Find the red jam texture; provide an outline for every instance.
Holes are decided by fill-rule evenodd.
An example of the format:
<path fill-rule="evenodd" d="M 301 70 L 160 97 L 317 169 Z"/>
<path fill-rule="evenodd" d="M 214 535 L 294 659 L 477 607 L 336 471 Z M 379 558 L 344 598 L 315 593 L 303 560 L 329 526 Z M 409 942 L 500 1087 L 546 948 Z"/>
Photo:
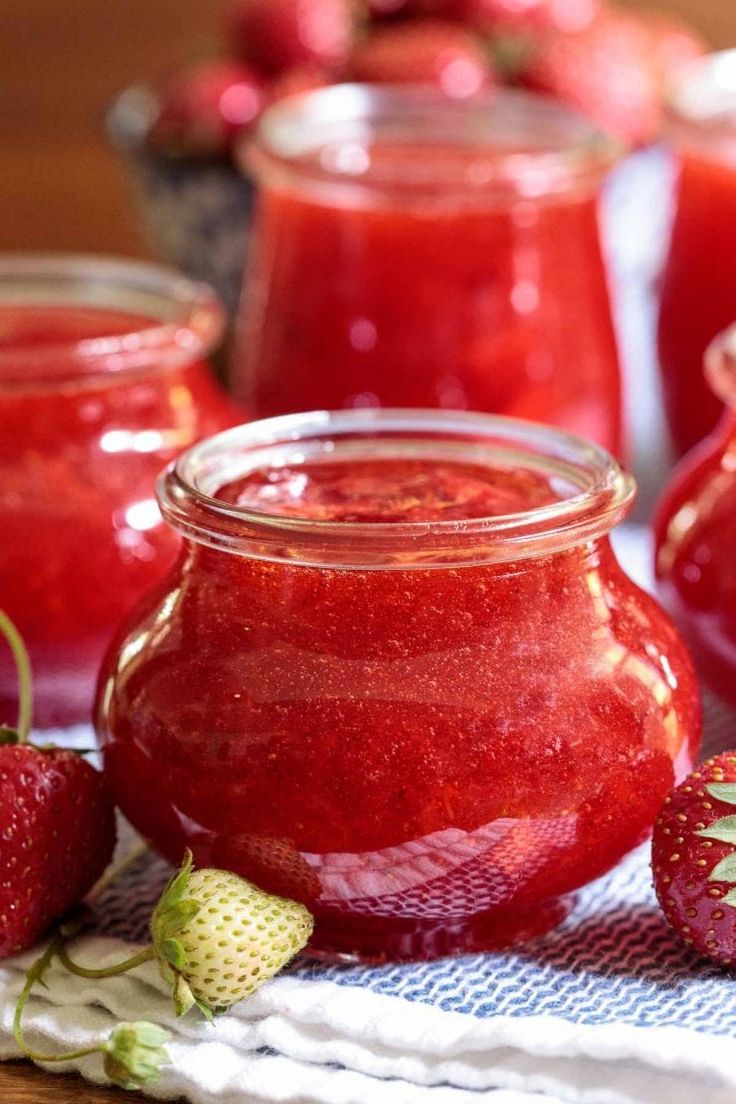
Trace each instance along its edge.
<path fill-rule="evenodd" d="M 619 366 L 599 237 L 597 201 L 588 191 L 541 200 L 474 196 L 472 187 L 435 196 L 427 184 L 423 198 L 384 189 L 378 197 L 365 194 L 368 186 L 338 184 L 321 190 L 264 184 L 260 192 L 247 287 L 232 368 L 234 391 L 258 417 L 307 410 L 369 406 L 463 409 L 501 413 L 550 423 L 593 439 L 620 455 L 621 429 Z M 390 158 L 398 176 L 402 153 L 426 163 L 428 150 L 371 147 L 371 161 Z"/>
<path fill-rule="evenodd" d="M 687 638 L 704 678 L 725 698 L 736 705 L 736 416 L 729 412 L 718 431 L 698 448 L 677 470 L 661 502 L 656 519 L 656 569 L 661 595 Z"/>
<path fill-rule="evenodd" d="M 174 454 L 194 440 L 239 420 L 229 402 L 219 392 L 202 361 L 184 366 L 116 373 L 97 364 L 98 374 L 82 368 L 77 342 L 136 332 L 150 320 L 103 308 L 26 306 L 0 308 L 0 516 L 4 530 L 0 548 L 0 604 L 17 624 L 30 651 L 35 685 L 34 720 L 41 728 L 90 719 L 97 669 L 114 632 L 145 590 L 164 576 L 176 555 L 179 540 L 161 521 L 153 493 L 155 476 Z M 0 721 L 14 723 L 17 706 L 15 673 L 10 662 L 0 661 Z M 37 369 L 35 357 L 41 357 L 49 375 Z"/>
<path fill-rule="evenodd" d="M 714 429 L 723 409 L 722 403 L 709 388 L 703 376 L 703 356 L 711 340 L 736 320 L 736 282 L 733 278 L 733 258 L 736 251 L 736 165 L 689 153 L 682 157 L 676 213 L 669 254 L 662 278 L 658 339 L 664 398 L 673 441 L 680 456 L 703 439 Z"/>
<path fill-rule="evenodd" d="M 666 615 L 620 571 L 607 539 L 546 555 L 494 563 L 423 566 L 396 537 L 403 556 L 389 568 L 343 568 L 255 558 L 189 542 L 166 584 L 151 594 L 110 656 L 98 714 L 107 774 L 125 816 L 172 861 L 191 845 L 199 863 L 225 864 L 271 890 L 304 900 L 316 914 L 315 952 L 374 960 L 425 957 L 508 945 L 550 928 L 566 914 L 570 892 L 608 869 L 646 835 L 667 793 L 692 762 L 700 734 L 697 692 L 688 656 Z M 439 522 L 549 504 L 561 495 L 544 474 L 439 460 L 378 460 L 368 457 L 256 471 L 219 491 L 224 500 L 297 518 Z M 284 543 L 297 556 L 299 536 L 285 536 Z"/>

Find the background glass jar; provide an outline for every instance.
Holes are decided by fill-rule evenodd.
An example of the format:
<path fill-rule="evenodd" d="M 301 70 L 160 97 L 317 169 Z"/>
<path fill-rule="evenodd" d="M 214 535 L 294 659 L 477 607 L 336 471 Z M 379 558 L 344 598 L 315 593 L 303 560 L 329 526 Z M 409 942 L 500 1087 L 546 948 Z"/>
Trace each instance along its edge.
<path fill-rule="evenodd" d="M 232 372 L 234 391 L 256 417 L 304 410 L 383 406 L 435 407 L 499 412 L 549 422 L 589 436 L 618 453 L 621 446 L 619 367 L 598 230 L 598 190 L 614 154 L 610 143 L 588 123 L 548 100 L 509 90 L 458 102 L 426 89 L 353 85 L 332 87 L 286 100 L 266 113 L 246 163 L 260 191 Z"/>
<path fill-rule="evenodd" d="M 305 901 L 317 916 L 316 951 L 371 959 L 419 957 L 502 946 L 548 929 L 566 914 L 570 892 L 600 874 L 644 838 L 674 780 L 687 769 L 698 746 L 700 708 L 687 654 L 667 616 L 624 575 L 612 552 L 607 533 L 629 509 L 634 484 L 604 451 L 554 430 L 504 418 L 398 410 L 299 415 L 257 422 L 217 436 L 184 453 L 158 484 L 164 516 L 186 538 L 183 555 L 165 583 L 150 594 L 108 657 L 97 714 L 107 774 L 120 807 L 145 837 L 173 861 L 190 844 L 199 862 L 225 865 L 271 890 Z"/>
<path fill-rule="evenodd" d="M 17 255 L 0 257 L 0 516 L 4 532 L 0 547 L 0 604 L 18 624 L 30 651 L 34 674 L 36 723 L 43 727 L 89 720 L 98 665 L 117 625 L 151 583 L 162 577 L 175 555 L 178 540 L 162 522 L 154 497 L 154 481 L 163 464 L 184 447 L 239 420 L 235 408 L 214 383 L 204 359 L 221 333 L 222 311 L 210 290 L 152 265 L 94 257 Z M 10 663 L 0 662 L 0 721 L 14 723 L 16 703 L 15 674 Z"/>
<path fill-rule="evenodd" d="M 661 501 L 655 521 L 656 541 L 656 571 L 662 597 L 686 636 L 705 679 L 725 698 L 736 704 L 736 328 L 731 328 L 711 345 L 706 359 L 708 380 L 715 394 L 726 406 L 717 429 L 681 463 Z"/>
<path fill-rule="evenodd" d="M 736 49 L 707 57 L 690 65 L 672 96 L 668 126 L 669 140 L 675 152 L 679 168 L 675 216 L 669 252 L 662 278 L 658 340 L 665 406 L 675 447 L 679 456 L 703 439 L 715 426 L 723 409 L 720 397 L 709 389 L 702 372 L 703 357 L 710 342 L 736 318 L 736 282 L 733 277 L 733 258 L 736 253 Z"/>

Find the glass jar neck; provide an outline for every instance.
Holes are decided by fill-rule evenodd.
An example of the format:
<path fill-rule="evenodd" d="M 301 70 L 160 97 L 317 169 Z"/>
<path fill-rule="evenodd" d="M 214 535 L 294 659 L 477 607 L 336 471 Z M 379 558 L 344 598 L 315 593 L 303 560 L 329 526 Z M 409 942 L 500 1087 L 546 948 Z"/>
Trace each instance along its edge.
<path fill-rule="evenodd" d="M 487 563 L 507 563 L 546 556 L 603 537 L 629 510 L 634 494 L 634 482 L 605 451 L 578 438 L 540 425 L 495 416 L 402 410 L 363 410 L 333 413 L 321 412 L 265 420 L 227 431 L 190 449 L 160 477 L 158 498 L 166 520 L 189 540 L 236 555 L 322 567 L 415 569 Z M 440 520 L 362 522 L 326 520 L 235 505 L 218 496 L 223 487 L 233 485 L 255 471 L 277 472 L 311 463 L 353 465 L 368 460 L 472 465 L 476 470 L 528 473 L 535 480 L 545 480 L 555 494 L 543 505 L 511 513 Z"/>
<path fill-rule="evenodd" d="M 220 337 L 225 316 L 213 292 L 204 285 L 196 284 L 173 272 L 152 264 L 94 256 L 54 254 L 0 255 L 0 393 L 100 384 L 178 368 L 207 356 Z"/>
<path fill-rule="evenodd" d="M 457 101 L 422 86 L 340 85 L 287 98 L 264 114 L 255 140 L 243 151 L 247 170 L 265 183 L 353 203 L 373 197 L 469 206 L 480 204 L 506 204 L 515 199 L 551 200 L 572 194 L 594 192 L 618 155 L 617 145 L 582 118 L 550 100 L 524 92 L 504 90 Z"/>

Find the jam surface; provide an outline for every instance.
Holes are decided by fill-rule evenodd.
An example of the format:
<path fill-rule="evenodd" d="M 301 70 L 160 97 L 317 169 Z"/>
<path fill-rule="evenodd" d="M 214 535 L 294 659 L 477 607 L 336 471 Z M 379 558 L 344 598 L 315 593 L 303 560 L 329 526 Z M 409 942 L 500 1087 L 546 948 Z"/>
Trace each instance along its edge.
<path fill-rule="evenodd" d="M 736 320 L 736 286 L 730 273 L 736 242 L 736 166 L 688 153 L 682 157 L 676 213 L 668 258 L 662 278 L 658 340 L 664 399 L 671 433 L 678 454 L 682 455 L 703 439 L 714 429 L 723 409 L 721 401 L 713 394 L 703 375 L 703 358 L 709 342 Z"/>
<path fill-rule="evenodd" d="M 189 542 L 167 582 L 151 594 L 108 658 L 97 717 L 109 781 L 125 814 L 154 846 L 174 861 L 189 844 L 199 863 L 226 866 L 276 892 L 305 901 L 317 916 L 314 951 L 370 959 L 419 958 L 506 945 L 547 929 L 566 914 L 571 891 L 605 871 L 645 836 L 675 778 L 686 770 L 698 745 L 699 717 L 695 682 L 685 650 L 667 617 L 619 569 L 607 539 L 548 555 L 499 563 L 351 569 L 248 557 Z M 255 472 L 220 491 L 227 500 L 303 518 L 443 519 L 450 513 L 535 505 L 555 498 L 549 482 L 537 475 L 440 462 L 345 463 L 329 463 Z"/>
<path fill-rule="evenodd" d="M 210 377 L 205 363 L 133 373 L 91 371 L 89 361 L 75 376 L 66 372 L 79 362 L 76 342 L 131 333 L 152 323 L 140 316 L 93 308 L 25 305 L 0 308 L 0 513 L 4 535 L 0 547 L 0 604 L 18 625 L 30 651 L 35 683 L 35 723 L 43 727 L 89 720 L 97 671 L 104 651 L 120 621 L 150 585 L 162 577 L 174 558 L 179 542 L 161 521 L 153 491 L 155 476 L 175 453 L 200 437 L 239 420 Z M 17 706 L 15 673 L 9 663 L 0 665 L 0 722 L 13 723 Z M 36 360 L 39 355 L 49 372 L 46 383 Z"/>
<path fill-rule="evenodd" d="M 655 524 L 656 538 L 656 568 L 661 594 L 687 639 L 704 677 L 721 696 L 736 705 L 736 416 L 728 412 L 717 432 L 701 445 L 678 469 L 661 502 Z"/>
<path fill-rule="evenodd" d="M 560 501 L 548 478 L 525 469 L 503 470 L 465 463 L 439 462 L 428 459 L 376 460 L 363 459 L 306 463 L 259 469 L 218 491 L 217 497 L 245 509 L 291 517 L 315 520 L 367 523 L 403 523 L 466 520 L 512 514 Z"/>
<path fill-rule="evenodd" d="M 597 198 L 575 192 L 551 199 L 485 198 L 481 188 L 469 186 L 454 200 L 423 182 L 420 196 L 388 188 L 373 196 L 368 182 L 315 189 L 262 185 L 252 241 L 247 291 L 231 368 L 236 393 L 257 417 L 307 410 L 373 406 L 460 409 L 495 412 L 551 423 L 593 439 L 620 455 L 621 446 L 619 365 L 599 236 Z M 395 176 L 401 176 L 400 148 L 392 146 L 382 159 L 395 161 Z"/>

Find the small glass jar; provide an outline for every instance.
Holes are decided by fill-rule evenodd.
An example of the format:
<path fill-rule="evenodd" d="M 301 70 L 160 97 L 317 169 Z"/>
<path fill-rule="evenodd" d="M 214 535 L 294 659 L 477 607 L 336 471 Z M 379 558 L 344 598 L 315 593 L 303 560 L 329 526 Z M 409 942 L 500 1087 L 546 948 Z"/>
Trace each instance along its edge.
<path fill-rule="evenodd" d="M 615 157 L 615 148 L 591 124 L 551 101 L 520 91 L 498 91 L 461 102 L 425 88 L 343 85 L 286 99 L 264 115 L 255 143 L 246 151 L 247 169 L 257 184 L 256 216 L 231 372 L 234 391 L 256 417 L 308 410 L 392 406 L 490 411 L 548 422 L 592 438 L 618 454 L 622 446 L 619 364 L 599 234 L 598 201 L 601 184 Z"/>
<path fill-rule="evenodd" d="M 257 422 L 216 436 L 183 454 L 159 482 L 159 500 L 168 523 L 184 537 L 184 551 L 167 581 L 150 594 L 109 655 L 100 686 L 98 725 L 109 783 L 125 815 L 156 848 L 175 862 L 190 845 L 199 863 L 225 866 L 272 891 L 306 902 L 318 919 L 312 948 L 321 955 L 372 960 L 419 958 L 504 946 L 551 928 L 568 912 L 572 891 L 605 871 L 645 837 L 668 791 L 690 765 L 699 743 L 699 699 L 688 655 L 668 617 L 622 573 L 607 536 L 631 505 L 634 483 L 603 450 L 557 431 L 501 417 L 394 410 L 306 414 Z"/>
<path fill-rule="evenodd" d="M 29 648 L 34 676 L 36 725 L 46 727 L 90 720 L 97 670 L 116 627 L 148 587 L 165 574 L 179 546 L 175 534 L 162 522 L 154 496 L 154 481 L 163 464 L 196 440 L 241 420 L 233 404 L 217 387 L 204 360 L 222 332 L 222 312 L 210 289 L 150 264 L 61 254 L 0 256 L 0 516 L 4 533 L 0 546 L 0 606 L 15 620 Z M 10 663 L 0 665 L 0 721 L 13 724 L 17 705 L 15 674 Z"/>
<path fill-rule="evenodd" d="M 659 505 L 655 522 L 656 544 L 656 572 L 661 596 L 684 633 L 704 677 L 720 695 L 736 705 L 736 327 L 731 328 L 713 342 L 706 356 L 706 375 L 715 395 L 726 406 L 718 427 L 679 466 Z"/>
<path fill-rule="evenodd" d="M 662 275 L 658 341 L 665 406 L 676 454 L 682 455 L 711 432 L 724 409 L 719 396 L 709 389 L 702 372 L 703 358 L 709 343 L 736 318 L 736 282 L 733 278 L 733 258 L 736 251 L 736 49 L 709 56 L 689 65 L 671 97 L 667 134 L 679 166 L 675 215 L 668 258 Z"/>

